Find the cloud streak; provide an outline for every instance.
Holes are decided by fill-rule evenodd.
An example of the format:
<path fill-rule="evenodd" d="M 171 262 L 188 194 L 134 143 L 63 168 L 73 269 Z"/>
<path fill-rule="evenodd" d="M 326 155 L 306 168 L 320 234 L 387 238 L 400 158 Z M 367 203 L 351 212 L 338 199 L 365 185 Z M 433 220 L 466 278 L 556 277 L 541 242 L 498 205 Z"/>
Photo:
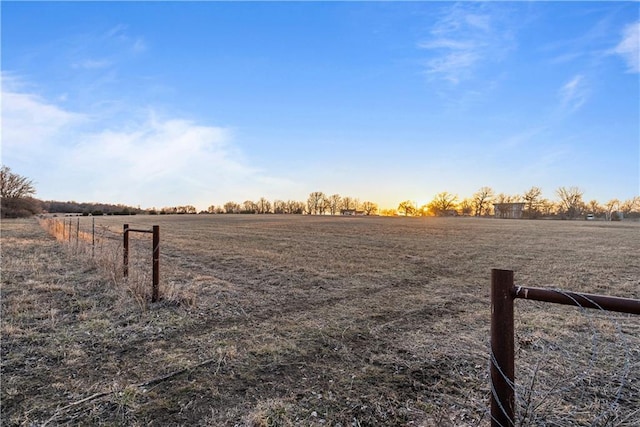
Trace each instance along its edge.
<path fill-rule="evenodd" d="M 627 71 L 631 73 L 640 73 L 640 21 L 628 25 L 624 28 L 622 39 L 612 52 L 621 56 L 628 66 Z"/>
<path fill-rule="evenodd" d="M 427 50 L 430 55 L 425 67 L 428 74 L 456 85 L 465 80 L 471 79 L 478 68 L 486 61 L 499 61 L 502 57 L 512 46 L 510 31 L 503 25 L 501 16 L 495 13 L 491 13 L 484 5 L 478 6 L 472 6 L 456 4 L 447 10 L 445 14 L 435 23 L 430 32 L 431 36 L 428 40 L 417 43 L 419 48 Z"/>
<path fill-rule="evenodd" d="M 576 75 L 560 88 L 559 93 L 562 109 L 569 112 L 574 112 L 581 108 L 584 105 L 588 98 L 589 92 L 588 86 L 585 77 L 582 75 Z"/>

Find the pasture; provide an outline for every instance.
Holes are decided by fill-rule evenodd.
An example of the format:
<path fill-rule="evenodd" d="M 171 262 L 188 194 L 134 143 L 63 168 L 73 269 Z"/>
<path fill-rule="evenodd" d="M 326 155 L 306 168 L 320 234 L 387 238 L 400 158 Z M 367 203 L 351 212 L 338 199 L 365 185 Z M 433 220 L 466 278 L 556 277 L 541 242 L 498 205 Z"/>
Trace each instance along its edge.
<path fill-rule="evenodd" d="M 489 286 L 491 268 L 512 269 L 519 284 L 640 299 L 640 222 L 536 221 L 465 218 L 414 218 L 247 215 L 96 217 L 98 240 L 94 258 L 88 245 L 56 241 L 34 220 L 2 221 L 2 421 L 4 425 L 46 425 L 373 426 L 473 426 L 489 424 Z M 640 317 L 523 301 L 516 301 L 516 380 L 519 384 L 518 425 L 639 425 L 640 417 Z M 141 290 L 151 286 L 150 237 L 136 236 L 131 253 L 133 267 L 128 283 L 121 278 L 121 224 L 145 228 L 161 225 L 161 302 L 150 304 Z M 80 218 L 81 231 L 90 231 L 92 218 Z"/>

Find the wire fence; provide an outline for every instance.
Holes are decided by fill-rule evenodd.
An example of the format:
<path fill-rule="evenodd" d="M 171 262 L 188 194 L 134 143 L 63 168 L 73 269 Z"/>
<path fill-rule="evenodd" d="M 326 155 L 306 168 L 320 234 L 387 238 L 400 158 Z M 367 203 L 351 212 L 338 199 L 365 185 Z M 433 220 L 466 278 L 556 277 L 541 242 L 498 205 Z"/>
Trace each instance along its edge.
<path fill-rule="evenodd" d="M 638 318 L 627 314 L 614 314 L 609 310 L 640 315 L 640 300 L 574 293 L 560 290 L 551 290 L 513 286 L 513 271 L 493 270 L 492 275 L 492 334 L 490 355 L 491 387 L 491 426 L 563 425 L 608 426 L 635 426 L 640 424 L 640 355 Z M 515 325 L 513 311 L 513 301 L 519 298 L 573 305 L 578 309 L 550 308 L 548 304 L 528 303 Z M 580 335 L 591 335 L 589 340 L 579 340 Z M 516 370 L 515 354 L 519 357 Z"/>
<path fill-rule="evenodd" d="M 548 426 L 640 426 L 640 319 L 636 316 L 611 312 L 586 300 L 578 300 L 573 292 L 555 291 L 563 298 L 573 303 L 577 308 L 568 308 L 537 301 L 529 301 L 517 304 L 513 324 L 513 357 L 517 362 L 511 374 L 503 369 L 499 353 L 492 349 L 492 343 L 473 335 L 458 337 L 467 354 L 461 360 L 452 356 L 441 364 L 443 381 L 451 381 L 460 386 L 472 376 L 487 385 L 486 389 L 470 391 L 468 395 L 452 395 L 442 399 L 442 404 L 461 409 L 467 418 L 458 417 L 445 425 Z M 123 278 L 123 231 L 121 222 L 96 221 L 95 217 L 41 219 L 42 226 L 72 251 L 89 256 L 111 274 L 115 282 L 123 283 L 130 288 L 135 283 L 141 283 L 139 289 L 131 292 L 147 302 L 151 299 L 151 269 L 149 261 L 149 236 L 131 234 L 130 264 L 132 276 L 125 282 Z M 500 380 L 513 392 L 512 401 L 499 399 L 496 384 Z M 484 360 L 488 361 L 489 369 L 497 369 L 497 378 L 487 381 Z M 529 288 L 512 286 L 510 297 L 512 304 L 518 293 Z M 486 407 L 492 397 L 496 401 L 498 417 Z M 175 272 L 176 277 L 184 277 L 185 270 Z"/>
<path fill-rule="evenodd" d="M 124 284 L 137 300 L 144 304 L 143 300 L 151 298 L 151 302 L 157 302 L 159 298 L 159 230 L 144 230 L 154 235 L 152 252 L 149 248 L 149 238 L 137 234 L 130 236 L 115 224 L 96 223 L 96 217 L 65 217 L 63 218 L 40 218 L 40 224 L 49 234 L 64 244 L 66 248 L 78 256 L 90 257 L 94 265 L 107 272 L 113 283 L 117 285 Z"/>

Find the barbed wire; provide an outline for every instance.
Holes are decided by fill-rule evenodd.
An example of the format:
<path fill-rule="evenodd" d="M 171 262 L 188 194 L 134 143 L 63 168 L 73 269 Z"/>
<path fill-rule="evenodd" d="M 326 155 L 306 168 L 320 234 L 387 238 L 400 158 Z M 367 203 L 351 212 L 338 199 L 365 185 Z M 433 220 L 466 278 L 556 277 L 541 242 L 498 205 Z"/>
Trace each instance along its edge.
<path fill-rule="evenodd" d="M 576 369 L 581 360 L 580 348 L 583 341 L 576 339 L 562 341 L 557 339 L 553 341 L 538 337 L 535 348 L 542 348 L 542 353 L 533 364 L 521 360 L 534 356 L 516 339 L 519 361 L 516 362 L 516 368 L 520 367 L 515 382 L 511 381 L 500 368 L 489 341 L 488 350 L 490 355 L 489 366 L 494 365 L 502 380 L 515 391 L 515 419 L 507 419 L 514 425 L 537 425 L 534 421 L 542 421 L 539 417 L 545 415 L 549 418 L 553 418 L 554 414 L 537 414 L 533 411 L 543 409 L 545 403 L 559 411 L 566 417 L 573 416 L 573 420 L 566 418 L 564 425 L 584 425 L 597 426 L 606 425 L 612 418 L 621 418 L 623 424 L 629 418 L 631 425 L 637 425 L 640 421 L 637 403 L 624 406 L 620 404 L 626 392 L 633 399 L 633 390 L 630 386 L 630 375 L 633 363 L 631 344 L 628 334 L 623 331 L 619 319 L 587 297 L 584 299 L 597 309 L 586 308 L 569 293 L 558 289 L 552 290 L 572 300 L 581 317 L 587 319 L 591 337 L 586 369 Z M 597 413 L 587 414 L 581 413 L 571 414 L 567 407 L 567 398 L 563 397 L 577 388 L 581 388 L 581 397 L 597 401 L 593 405 Z M 490 380 L 490 390 L 497 403 L 500 410 L 506 417 L 509 413 L 499 401 L 493 380 Z M 607 337 L 603 327 L 597 327 L 596 318 L 605 320 L 608 324 L 613 325 L 613 332 Z M 620 360 L 616 365 L 603 366 L 605 357 Z M 545 367 L 560 359 L 561 363 L 556 367 L 550 366 L 550 373 L 544 379 Z M 616 387 L 610 395 L 606 395 L 607 386 Z M 539 310 L 553 310 L 548 302 Z M 573 407 L 577 409 L 580 405 L 584 406 L 585 402 L 573 402 Z M 601 379 L 606 376 L 610 380 L 603 385 Z M 598 386 L 602 391 L 588 391 Z M 538 325 L 538 330 L 544 330 L 544 326 Z M 607 403 L 603 405 L 603 397 L 607 399 Z M 573 377 L 569 372 L 578 372 Z M 578 415 L 582 416 L 580 420 L 574 418 Z M 537 305 L 532 300 L 527 303 Z M 566 316 L 575 316 L 569 312 Z M 514 328 L 517 337 L 518 328 Z M 567 327 L 559 324 L 558 328 Z M 573 330 L 574 333 L 585 333 Z M 532 365 L 534 369 L 526 369 Z M 626 414 L 619 412 L 627 410 Z M 498 420 L 492 419 L 499 424 Z"/>

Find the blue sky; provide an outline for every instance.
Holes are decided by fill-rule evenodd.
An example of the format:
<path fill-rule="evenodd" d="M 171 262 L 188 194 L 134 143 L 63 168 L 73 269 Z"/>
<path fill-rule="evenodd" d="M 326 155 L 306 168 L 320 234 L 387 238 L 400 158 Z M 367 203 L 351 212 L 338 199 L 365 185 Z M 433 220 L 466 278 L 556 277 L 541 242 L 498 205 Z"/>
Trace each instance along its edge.
<path fill-rule="evenodd" d="M 152 207 L 192 204 L 199 208 L 261 198 L 305 200 L 311 191 L 336 193 L 392 208 L 407 199 L 423 204 L 444 190 L 467 198 L 484 185 L 513 196 L 537 185 L 553 201 L 558 187 L 578 186 L 588 200 L 628 199 L 640 195 L 640 7 L 638 2 L 257 2 L 1 2 L 2 27 L 2 163 L 35 181 L 40 199 L 113 202 Z"/>

